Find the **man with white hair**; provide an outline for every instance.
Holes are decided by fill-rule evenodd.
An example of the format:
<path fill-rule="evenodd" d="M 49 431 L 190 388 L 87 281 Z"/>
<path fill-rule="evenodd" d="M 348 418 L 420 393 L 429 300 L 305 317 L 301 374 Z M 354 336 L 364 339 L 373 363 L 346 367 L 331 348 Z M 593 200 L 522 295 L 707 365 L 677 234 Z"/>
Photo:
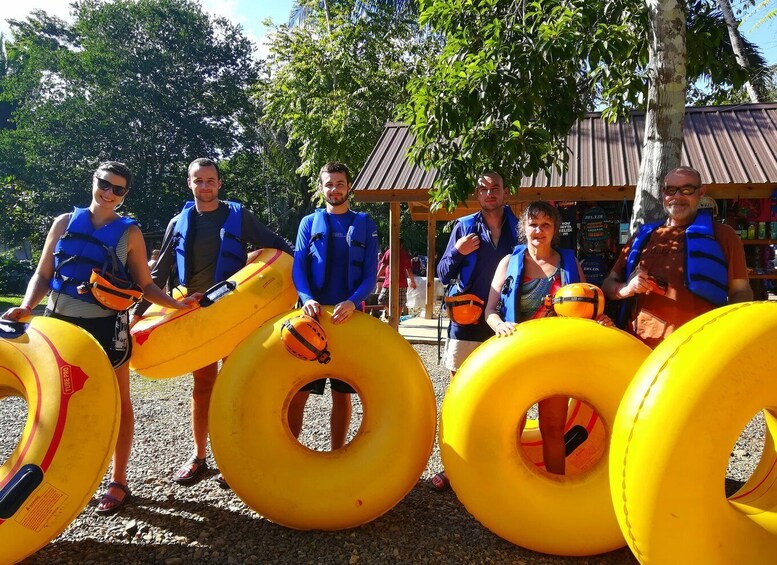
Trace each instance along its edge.
<path fill-rule="evenodd" d="M 722 305 L 752 300 L 753 294 L 749 284 L 742 242 L 731 227 L 713 221 L 713 209 L 699 207 L 706 191 L 698 171 L 689 167 L 679 167 L 666 174 L 661 191 L 664 208 L 668 215 L 666 221 L 642 226 L 624 247 L 618 260 L 601 286 L 608 300 L 625 300 L 618 323 L 651 347 L 655 347 L 676 329 L 697 316 Z"/>

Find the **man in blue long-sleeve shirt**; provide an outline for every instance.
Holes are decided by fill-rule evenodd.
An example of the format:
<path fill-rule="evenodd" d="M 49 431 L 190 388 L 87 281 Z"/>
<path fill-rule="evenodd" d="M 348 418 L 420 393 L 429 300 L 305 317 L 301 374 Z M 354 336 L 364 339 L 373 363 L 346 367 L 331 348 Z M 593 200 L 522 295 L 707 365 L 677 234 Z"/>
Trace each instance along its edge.
<path fill-rule="evenodd" d="M 509 207 L 504 205 L 506 193 L 502 176 L 492 170 L 482 174 L 477 180 L 476 195 L 481 208 L 479 212 L 460 218 L 453 227 L 446 250 L 437 267 L 437 275 L 444 285 L 455 285 L 453 289 L 459 293 L 475 294 L 486 303 L 494 274 L 501 259 L 510 254 L 517 243 L 517 232 L 518 220 Z M 450 371 L 452 379 L 464 360 L 483 342 L 494 335 L 482 312 L 477 322 L 470 325 L 459 324 L 451 320 L 449 324 L 444 357 L 444 364 Z M 433 488 L 440 491 L 446 490 L 450 485 L 444 471 L 433 475 L 431 482 Z"/>
<path fill-rule="evenodd" d="M 446 250 L 437 267 L 437 275 L 444 285 L 449 285 L 453 282 L 458 285 L 458 291 L 474 294 L 487 303 L 491 283 L 497 266 L 503 257 L 510 254 L 517 242 L 516 231 L 518 221 L 509 207 L 504 205 L 506 193 L 502 177 L 498 173 L 491 171 L 481 175 L 477 181 L 476 194 L 481 208 L 479 212 L 459 219 L 454 226 Z M 463 362 L 475 348 L 494 334 L 482 315 L 476 324 L 463 325 L 450 321 L 444 361 L 453 376 Z"/>
<path fill-rule="evenodd" d="M 351 188 L 349 171 L 346 165 L 331 161 L 321 168 L 318 186 L 327 206 L 303 218 L 298 229 L 293 268 L 293 280 L 303 305 L 303 313 L 316 318 L 321 314 L 321 304 L 334 305 L 332 320 L 334 324 L 346 322 L 357 308 L 375 288 L 377 277 L 378 247 L 377 229 L 373 220 L 365 213 L 350 211 L 349 198 Z M 333 450 L 344 446 L 351 417 L 351 394 L 355 392 L 348 384 L 336 379 L 330 379 L 332 391 L 331 444 Z M 289 406 L 289 427 L 297 438 L 302 428 L 305 404 L 310 393 L 323 394 L 326 379 L 320 379 L 305 386 L 296 394 Z"/>

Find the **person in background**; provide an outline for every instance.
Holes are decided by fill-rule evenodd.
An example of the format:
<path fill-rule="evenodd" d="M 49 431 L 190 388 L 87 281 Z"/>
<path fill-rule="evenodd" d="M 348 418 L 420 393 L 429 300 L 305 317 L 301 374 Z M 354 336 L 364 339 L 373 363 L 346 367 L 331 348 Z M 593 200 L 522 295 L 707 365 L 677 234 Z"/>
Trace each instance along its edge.
<path fill-rule="evenodd" d="M 356 309 L 375 288 L 377 279 L 378 241 L 376 225 L 368 214 L 350 210 L 351 181 L 348 166 L 339 162 L 329 162 L 321 168 L 317 187 L 326 206 L 303 218 L 299 226 L 294 257 L 293 280 L 298 292 L 304 314 L 316 318 L 322 315 L 322 305 L 333 305 L 332 323 L 347 323 Z M 349 384 L 337 379 L 330 379 L 332 392 L 331 445 L 333 451 L 345 445 L 352 412 L 351 396 L 355 391 Z M 323 395 L 327 379 L 319 379 L 305 386 L 293 397 L 288 410 L 289 427 L 296 438 L 302 431 L 305 407 L 310 393 Z"/>
<path fill-rule="evenodd" d="M 112 459 L 111 480 L 96 509 L 97 514 L 110 515 L 124 507 L 130 495 L 127 483 L 127 470 L 134 434 L 134 416 L 129 387 L 129 361 L 131 353 L 128 312 L 111 310 L 98 303 L 90 292 L 79 292 L 79 286 L 89 281 L 94 264 L 105 264 L 114 254 L 122 266 L 122 278 L 128 278 L 142 289 L 146 300 L 174 309 L 186 309 L 196 296 L 183 303 L 168 296 L 153 283 L 147 264 L 147 253 L 142 233 L 135 220 L 118 215 L 116 211 L 124 202 L 132 187 L 132 173 L 125 164 L 115 161 L 105 161 L 98 166 L 92 177 L 91 202 L 87 208 L 75 208 L 73 212 L 57 216 L 49 230 L 37 268 L 29 282 L 21 305 L 10 309 L 3 314 L 4 319 L 17 321 L 31 315 L 32 311 L 50 290 L 44 315 L 63 320 L 78 326 L 90 333 L 100 344 L 112 364 L 120 395 L 121 410 L 119 432 Z"/>
<path fill-rule="evenodd" d="M 412 268 L 411 258 L 405 249 L 402 241 L 400 241 L 399 267 L 400 271 L 399 282 L 399 310 L 400 314 L 406 314 L 407 292 L 408 285 L 415 290 L 416 284 Z M 390 266 L 391 260 L 390 249 L 387 249 L 378 263 L 377 276 L 379 278 L 383 276 L 384 280 L 378 299 L 378 303 L 388 307 L 390 297 L 390 285 L 391 275 Z"/>
<path fill-rule="evenodd" d="M 159 249 L 153 249 L 151 253 L 151 255 L 148 261 L 148 265 L 149 269 L 153 269 L 157 262 L 159 257 L 160 251 Z"/>
<path fill-rule="evenodd" d="M 292 254 L 292 249 L 286 240 L 263 225 L 253 213 L 239 203 L 219 200 L 219 193 L 222 183 L 217 162 L 207 158 L 197 158 L 188 165 L 187 184 L 193 197 L 169 223 L 164 236 L 159 257 L 152 273 L 153 280 L 161 288 L 183 285 L 189 293 L 205 291 L 216 283 L 225 280 L 245 266 L 249 244 L 258 248 L 273 248 Z M 191 427 L 194 449 L 190 456 L 173 475 L 172 480 L 180 484 L 192 484 L 207 468 L 206 458 L 209 405 L 213 387 L 218 374 L 218 362 L 193 371 L 194 382 L 191 405 Z M 147 305 L 141 304 L 134 314 L 141 316 Z M 228 487 L 219 474 L 216 480 L 221 487 Z"/>
<path fill-rule="evenodd" d="M 727 225 L 714 222 L 710 208 L 699 209 L 700 201 L 706 191 L 698 171 L 690 167 L 679 167 L 670 171 L 663 181 L 661 194 L 663 206 L 668 216 L 665 221 L 642 226 L 623 248 L 618 259 L 601 286 L 608 300 L 624 301 L 618 325 L 632 333 L 653 349 L 680 326 L 699 315 L 722 305 L 753 300 L 753 295 L 748 278 L 743 244 L 733 229 Z"/>

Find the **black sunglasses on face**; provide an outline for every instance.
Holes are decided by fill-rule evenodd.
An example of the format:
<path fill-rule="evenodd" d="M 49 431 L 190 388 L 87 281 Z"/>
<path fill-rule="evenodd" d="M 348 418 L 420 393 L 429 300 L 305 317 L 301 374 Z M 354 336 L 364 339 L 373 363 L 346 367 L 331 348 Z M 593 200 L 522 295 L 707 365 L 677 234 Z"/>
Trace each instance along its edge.
<path fill-rule="evenodd" d="M 663 194 L 669 196 L 673 196 L 679 191 L 681 195 L 687 196 L 691 195 L 701 187 L 693 185 L 673 186 L 668 185 L 663 187 Z"/>
<path fill-rule="evenodd" d="M 97 185 L 100 190 L 106 191 L 109 189 L 111 189 L 115 195 L 120 197 L 125 195 L 130 189 L 125 186 L 121 186 L 113 184 L 102 178 L 95 176 L 96 182 L 97 180 Z"/>

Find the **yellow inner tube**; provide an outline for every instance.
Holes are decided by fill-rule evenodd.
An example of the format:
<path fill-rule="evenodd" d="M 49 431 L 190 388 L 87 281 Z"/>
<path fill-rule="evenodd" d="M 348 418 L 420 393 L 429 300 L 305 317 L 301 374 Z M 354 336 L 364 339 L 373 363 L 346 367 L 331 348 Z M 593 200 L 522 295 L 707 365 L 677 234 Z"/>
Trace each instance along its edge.
<path fill-rule="evenodd" d="M 615 424 L 610 455 L 612 495 L 616 513 L 630 548 L 641 563 L 700 563 L 711 564 L 777 563 L 777 459 L 774 446 L 777 411 L 777 385 L 774 354 L 777 344 L 777 304 L 764 302 L 731 305 L 714 310 L 685 324 L 656 348 L 636 375 L 623 400 Z M 760 410 L 764 408 L 767 426 L 764 452 L 757 470 L 739 492 L 727 500 L 724 487 L 729 455 L 746 423 Z"/>
<path fill-rule="evenodd" d="M 440 436 L 441 454 L 446 473 L 457 496 L 471 514 L 490 530 L 511 542 L 536 551 L 560 555 L 591 555 L 613 550 L 625 544 L 611 503 L 606 456 L 579 475 L 557 476 L 540 471 L 530 457 L 518 448 L 516 437 L 521 419 L 536 401 L 553 396 L 569 396 L 588 403 L 598 414 L 606 431 L 605 451 L 609 448 L 609 432 L 622 396 L 631 378 L 651 350 L 637 339 L 619 330 L 604 327 L 591 320 L 571 318 L 546 318 L 521 323 L 510 337 L 492 338 L 479 347 L 464 363 L 449 387 L 442 408 Z"/>
<path fill-rule="evenodd" d="M 352 527 L 371 521 L 392 508 L 414 487 L 424 470 L 433 447 L 436 419 L 435 397 L 426 369 L 414 349 L 392 328 L 368 315 L 356 312 L 347 322 L 333 326 L 329 306 L 318 319 L 327 335 L 332 362 L 322 364 L 297 358 L 288 352 L 279 338 L 283 322 L 300 314 L 299 309 L 283 315 L 263 326 L 236 348 L 224 365 L 214 387 L 210 410 L 210 432 L 214 455 L 227 482 L 247 505 L 272 521 L 291 528 L 334 530 Z M 360 430 L 350 443 L 335 452 L 319 452 L 308 449 L 293 437 L 287 423 L 288 405 L 295 393 L 308 382 L 329 376 L 345 381 L 356 390 L 364 407 Z"/>
<path fill-rule="evenodd" d="M 131 368 L 144 376 L 152 378 L 168 378 L 188 373 L 227 357 L 238 343 L 269 319 L 292 308 L 297 301 L 297 295 L 291 277 L 292 259 L 290 255 L 275 249 L 264 249 L 251 254 L 245 267 L 208 293 L 204 302 L 187 310 L 175 310 L 156 305 L 150 306 L 140 321 L 132 327 L 133 349 Z"/>
<path fill-rule="evenodd" d="M 98 343 L 86 332 L 75 326 L 52 318 L 34 317 L 21 335 L 0 338 L 0 397 L 19 396 L 27 400 L 28 415 L 19 443 L 0 469 L 0 562 L 16 562 L 33 553 L 62 532 L 87 504 L 106 471 L 117 438 L 120 406 L 118 388 L 111 365 Z M 0 320 L 0 331 L 23 329 Z"/>

